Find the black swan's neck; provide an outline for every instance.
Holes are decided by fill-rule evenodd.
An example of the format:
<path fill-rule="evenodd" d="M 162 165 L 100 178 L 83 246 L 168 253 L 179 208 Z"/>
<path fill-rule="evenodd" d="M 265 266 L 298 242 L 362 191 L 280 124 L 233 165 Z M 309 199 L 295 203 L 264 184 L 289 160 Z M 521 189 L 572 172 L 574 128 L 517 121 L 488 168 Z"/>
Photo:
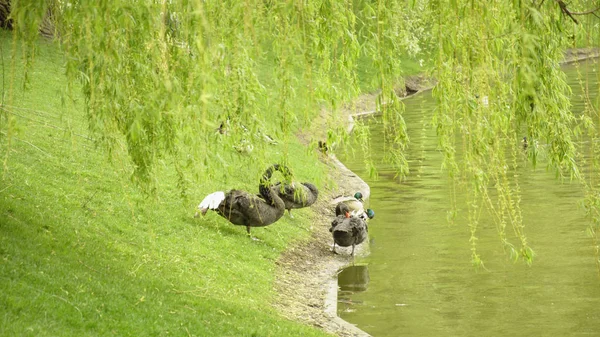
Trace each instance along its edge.
<path fill-rule="evenodd" d="M 272 185 L 270 181 L 274 171 L 278 171 L 282 173 L 286 178 L 289 174 L 289 170 L 285 165 L 274 164 L 266 170 L 260 180 L 259 189 L 260 194 L 265 200 L 268 204 L 273 204 L 273 197 L 280 198 L 271 192 L 271 187 Z"/>

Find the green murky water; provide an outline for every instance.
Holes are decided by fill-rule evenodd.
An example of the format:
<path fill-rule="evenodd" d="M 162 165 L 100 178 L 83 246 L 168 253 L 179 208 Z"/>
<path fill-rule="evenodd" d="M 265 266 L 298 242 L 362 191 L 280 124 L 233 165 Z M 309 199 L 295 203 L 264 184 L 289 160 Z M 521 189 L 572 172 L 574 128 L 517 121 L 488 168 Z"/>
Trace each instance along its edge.
<path fill-rule="evenodd" d="M 405 117 L 410 135 L 411 143 L 408 155 L 411 167 L 410 177 L 402 183 L 394 182 L 392 169 L 384 164 L 377 164 L 381 179 L 374 181 L 368 178 L 360 158 L 347 158 L 344 163 L 368 182 L 371 187 L 370 207 L 376 211 L 376 218 L 370 222 L 371 256 L 356 263 L 362 265 L 345 272 L 340 279 L 338 315 L 376 337 L 389 336 L 600 336 L 600 277 L 596 266 L 592 240 L 586 233 L 587 223 L 580 205 L 584 193 L 577 183 L 562 183 L 556 180 L 553 173 L 545 171 L 543 162 L 535 171 L 524 159 L 519 171 L 522 194 L 522 208 L 526 234 L 536 254 L 533 265 L 528 266 L 521 262 L 513 263 L 503 250 L 493 221 L 483 218 L 480 224 L 478 249 L 487 269 L 475 270 L 471 263 L 468 229 L 464 211 L 455 225 L 448 225 L 445 213 L 450 209 L 449 190 L 450 179 L 440 169 L 442 157 L 436 149 L 435 131 L 430 127 L 423 127 L 423 123 L 430 121 L 435 104 L 429 91 L 404 101 L 406 108 Z M 575 109 L 581 110 L 582 103 L 575 68 L 566 66 L 572 84 Z M 382 155 L 381 144 L 373 141 L 373 155 L 377 163 Z M 371 122 L 371 132 L 375 140 L 381 132 L 381 125 Z M 598 84 L 590 85 L 597 96 Z M 590 73 L 590 80 L 597 78 L 595 73 Z"/>

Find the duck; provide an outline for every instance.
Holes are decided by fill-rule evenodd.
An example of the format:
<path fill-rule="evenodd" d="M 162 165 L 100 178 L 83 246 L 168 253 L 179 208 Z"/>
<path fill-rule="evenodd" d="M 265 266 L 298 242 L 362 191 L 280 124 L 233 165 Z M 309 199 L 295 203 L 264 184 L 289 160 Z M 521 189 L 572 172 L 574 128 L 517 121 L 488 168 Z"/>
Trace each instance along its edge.
<path fill-rule="evenodd" d="M 336 207 L 335 211 L 336 217 L 341 215 L 348 216 L 352 214 L 354 212 L 355 216 L 357 216 L 365 220 L 369 220 L 374 218 L 375 214 L 374 210 L 369 208 L 365 210 L 364 211 L 360 209 L 358 210 L 353 210 L 348 207 L 349 206 L 342 202 L 335 206 Z"/>
<path fill-rule="evenodd" d="M 371 219 L 375 216 L 375 212 L 371 209 L 364 210 L 363 200 L 363 196 L 361 192 L 356 192 L 352 198 L 346 198 L 346 200 L 343 200 L 336 205 L 335 212 L 336 216 L 344 215 L 353 211 L 362 216 L 364 215 Z"/>
<path fill-rule="evenodd" d="M 319 140 L 318 143 L 318 148 L 321 153 L 325 155 L 328 153 L 329 149 L 329 147 L 327 145 L 326 141 L 323 141 Z"/>
<path fill-rule="evenodd" d="M 283 201 L 290 217 L 293 217 L 291 213 L 292 209 L 302 208 L 310 206 L 316 202 L 319 192 L 315 185 L 307 182 L 299 183 L 292 182 L 291 184 L 286 184 L 282 187 L 280 183 L 276 184 L 273 189 Z"/>
<path fill-rule="evenodd" d="M 284 173 L 289 171 L 284 165 L 274 164 L 266 170 L 260 180 L 258 195 L 242 190 L 231 190 L 227 192 L 220 191 L 214 192 L 206 196 L 198 206 L 198 211 L 195 216 L 198 217 L 200 212 L 204 216 L 208 210 L 212 210 L 235 225 L 245 226 L 249 237 L 252 227 L 263 227 L 274 223 L 282 217 L 285 211 L 285 204 L 278 194 L 273 191 L 270 182 L 273 172 L 278 171 Z"/>
<path fill-rule="evenodd" d="M 523 138 L 521 142 L 522 142 L 522 147 L 525 151 L 528 147 L 528 141 L 526 136 L 524 137 Z"/>
<path fill-rule="evenodd" d="M 364 242 L 368 235 L 368 226 L 366 220 L 359 216 L 352 214 L 338 215 L 332 222 L 329 230 L 332 234 L 334 242 L 333 251 L 336 255 L 337 253 L 335 249 L 336 244 L 343 247 L 352 246 L 351 256 L 354 256 L 355 246 Z"/>

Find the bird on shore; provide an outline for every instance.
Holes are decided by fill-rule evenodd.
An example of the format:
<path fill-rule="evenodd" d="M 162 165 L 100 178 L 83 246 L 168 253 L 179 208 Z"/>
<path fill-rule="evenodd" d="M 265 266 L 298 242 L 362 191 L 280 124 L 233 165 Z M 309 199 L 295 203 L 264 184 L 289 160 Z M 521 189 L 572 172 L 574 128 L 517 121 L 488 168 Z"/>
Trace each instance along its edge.
<path fill-rule="evenodd" d="M 354 256 L 355 245 L 361 244 L 368 236 L 368 228 L 366 220 L 357 215 L 349 213 L 350 214 L 337 216 L 332 222 L 329 230 L 332 234 L 334 242 L 333 251 L 336 255 L 337 253 L 335 249 L 336 244 L 343 247 L 347 247 L 352 246 L 351 256 Z"/>
<path fill-rule="evenodd" d="M 341 202 L 346 204 L 350 207 L 353 208 L 357 208 L 362 207 L 363 200 L 363 196 L 361 192 L 360 191 L 355 193 L 352 197 L 348 196 L 341 196 L 337 197 L 334 201 L 336 201 Z"/>
<path fill-rule="evenodd" d="M 268 168 L 264 173 L 260 180 L 259 187 L 259 195 L 240 190 L 231 190 L 227 192 L 220 191 L 214 192 L 206 196 L 198 206 L 199 211 L 205 215 L 209 208 L 235 225 L 245 226 L 249 236 L 251 227 L 261 227 L 269 225 L 275 222 L 281 218 L 285 211 L 285 205 L 282 199 L 272 189 L 270 182 L 273 172 L 278 171 L 284 173 L 290 171 L 283 165 L 275 164 Z M 197 211 L 196 217 L 200 215 Z"/>
<path fill-rule="evenodd" d="M 355 215 L 360 217 L 364 219 L 370 219 L 374 218 L 375 214 L 373 210 L 369 208 L 365 210 L 361 207 L 352 208 L 347 205 L 346 203 L 342 202 L 340 202 L 336 207 L 335 212 L 336 216 L 351 214 L 350 213 L 354 212 Z"/>
<path fill-rule="evenodd" d="M 316 202 L 319 193 L 317 187 L 313 184 L 305 182 L 303 183 L 297 183 L 293 182 L 289 184 L 282 185 L 279 183 L 273 186 L 273 189 L 283 201 L 285 205 L 285 209 L 288 210 L 288 213 L 292 218 L 291 209 L 303 208 L 310 206 Z"/>
<path fill-rule="evenodd" d="M 343 200 L 336 205 L 335 212 L 336 216 L 344 215 L 353 211 L 357 213 L 355 214 L 361 215 L 364 213 L 371 220 L 375 215 L 374 211 L 371 209 L 364 210 L 363 200 L 363 196 L 361 192 L 356 192 L 352 198 L 348 198 L 345 200 Z"/>
<path fill-rule="evenodd" d="M 328 153 L 329 149 L 326 142 L 324 141 L 319 140 L 318 143 L 318 148 L 321 153 L 325 155 Z"/>
<path fill-rule="evenodd" d="M 369 208 L 365 210 L 359 209 L 351 209 L 346 203 L 342 202 L 340 202 L 336 207 L 335 211 L 336 217 L 342 215 L 347 216 L 353 212 L 354 212 L 356 216 L 360 217 L 366 220 L 374 218 L 375 214 L 373 210 Z"/>

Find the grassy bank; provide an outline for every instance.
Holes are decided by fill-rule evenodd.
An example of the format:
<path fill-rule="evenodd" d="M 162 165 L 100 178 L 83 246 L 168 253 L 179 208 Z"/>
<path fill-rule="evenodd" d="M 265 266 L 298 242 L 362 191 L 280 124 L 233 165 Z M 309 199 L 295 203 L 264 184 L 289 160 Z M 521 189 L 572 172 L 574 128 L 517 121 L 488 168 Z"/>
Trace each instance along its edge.
<path fill-rule="evenodd" d="M 198 182 L 189 177 L 186 197 L 181 197 L 176 174 L 169 159 L 164 159 L 157 175 L 159 191 L 156 197 L 145 197 L 130 181 L 132 169 L 123 150 L 110 156 L 89 141 L 81 99 L 70 100 L 64 93 L 63 59 L 55 45 L 44 41 L 39 42 L 37 55 L 26 90 L 22 90 L 23 78 L 20 67 L 12 74 L 10 68 L 12 34 L 3 32 L 1 36 L 4 104 L 14 133 L 8 143 L 5 130 L 0 136 L 0 151 L 4 165 L 0 182 L 0 336 L 112 335 L 127 336 L 177 335 L 191 336 L 323 336 L 323 332 L 283 318 L 272 308 L 275 261 L 291 242 L 308 238 L 310 225 L 306 216 L 310 210 L 298 210 L 292 220 L 286 215 L 271 227 L 253 229 L 253 235 L 261 241 L 252 241 L 246 236 L 244 228 L 233 226 L 212 212 L 202 219 L 193 219 L 194 208 L 204 195 L 215 190 L 238 188 L 256 192 L 260 173 L 266 168 L 253 165 L 253 154 L 223 153 L 223 170 L 213 180 Z M 274 155 L 279 151 L 290 151 L 290 165 L 299 180 L 314 181 L 322 188 L 324 167 L 318 164 L 317 153 L 308 152 L 299 142 L 267 146 L 265 156 Z M 232 185 L 223 187 L 224 175 Z M 7 96 L 12 82 L 12 97 Z"/>

